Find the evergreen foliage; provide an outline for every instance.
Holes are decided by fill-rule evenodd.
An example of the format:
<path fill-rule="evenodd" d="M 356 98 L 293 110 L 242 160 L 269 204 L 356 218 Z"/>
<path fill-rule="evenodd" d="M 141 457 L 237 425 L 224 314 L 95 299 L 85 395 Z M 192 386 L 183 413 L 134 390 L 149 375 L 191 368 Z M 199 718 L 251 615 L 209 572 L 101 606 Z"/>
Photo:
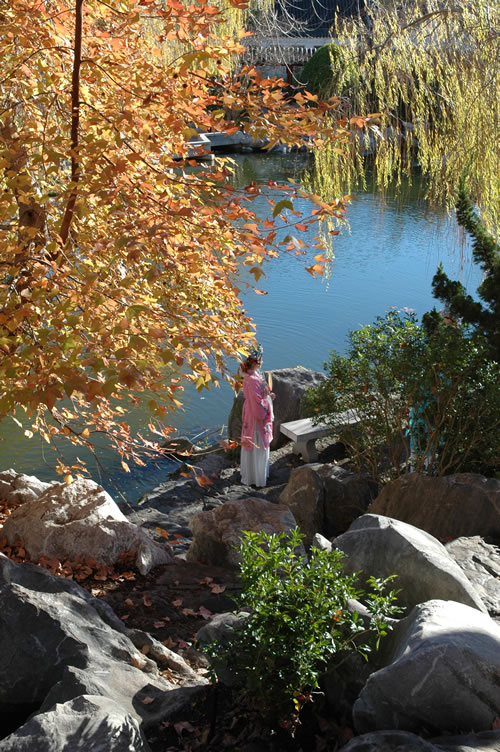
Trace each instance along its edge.
<path fill-rule="evenodd" d="M 300 79 L 308 91 L 323 98 L 341 94 L 342 92 L 346 66 L 345 58 L 341 48 L 334 43 L 330 43 L 319 48 L 304 65 Z"/>
<path fill-rule="evenodd" d="M 433 295 L 443 303 L 450 317 L 474 328 L 477 334 L 483 336 L 487 344 L 489 357 L 500 362 L 500 247 L 486 230 L 480 218 L 474 209 L 466 188 L 465 176 L 461 178 L 459 186 L 456 207 L 456 214 L 458 222 L 473 239 L 473 259 L 482 269 L 484 277 L 478 288 L 479 301 L 473 299 L 461 282 L 449 279 L 440 263 L 432 282 Z M 424 324 L 430 330 L 436 327 L 439 319 L 435 309 L 424 317 Z"/>

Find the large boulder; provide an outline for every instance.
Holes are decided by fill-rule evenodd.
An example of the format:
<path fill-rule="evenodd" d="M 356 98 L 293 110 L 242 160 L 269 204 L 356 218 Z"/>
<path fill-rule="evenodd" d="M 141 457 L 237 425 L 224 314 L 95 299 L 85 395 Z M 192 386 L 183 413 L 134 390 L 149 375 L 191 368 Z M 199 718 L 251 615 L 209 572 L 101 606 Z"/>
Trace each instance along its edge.
<path fill-rule="evenodd" d="M 487 731 L 476 734 L 465 734 L 454 736 L 442 736 L 429 740 L 425 740 L 410 732 L 392 730 L 369 733 L 354 737 L 349 743 L 342 747 L 342 752 L 500 752 L 500 731 Z"/>
<path fill-rule="evenodd" d="M 23 540 L 25 549 L 32 560 L 36 561 L 42 556 L 74 559 L 79 556 L 92 558 L 102 564 L 114 564 L 122 554 L 134 550 L 136 551 L 136 565 L 141 574 L 146 574 L 155 566 L 170 562 L 173 558 L 166 550 L 153 542 L 139 527 L 130 523 L 107 492 L 95 482 L 87 479 L 78 479 L 69 485 L 62 483 L 52 484 L 38 497 L 23 504 L 12 512 L 3 527 L 3 534 L 12 545 L 18 537 Z"/>
<path fill-rule="evenodd" d="M 345 553 L 345 572 L 350 573 L 362 571 L 361 581 L 371 576 L 384 578 L 393 574 L 398 575 L 392 587 L 399 589 L 398 602 L 407 609 L 431 599 L 457 601 L 482 611 L 486 609 L 479 596 L 463 572 L 439 541 L 427 533 L 403 522 L 374 514 L 366 514 L 356 520 L 348 531 L 334 540 L 334 545 Z"/>
<path fill-rule="evenodd" d="M 47 712 L 37 714 L 16 731 L 0 741 L 0 752 L 149 752 L 150 748 L 144 738 L 136 719 L 126 712 L 113 700 L 100 696 L 83 695 L 62 704 L 57 704 Z"/>
<path fill-rule="evenodd" d="M 432 740 L 440 752 L 500 752 L 500 730 L 491 730 L 477 733 L 478 734 L 462 734 L 451 736 L 442 736 Z"/>
<path fill-rule="evenodd" d="M 308 547 L 312 542 L 314 536 L 317 532 L 328 538 L 345 531 L 354 520 L 365 512 L 377 494 L 378 486 L 373 480 L 359 473 L 354 473 L 335 465 L 310 464 L 292 469 L 288 483 L 280 497 L 280 503 L 290 508 L 305 538 L 305 543 Z"/>
<path fill-rule="evenodd" d="M 273 438 L 271 446 L 272 451 L 287 442 L 287 438 L 280 431 L 280 424 L 306 417 L 303 402 L 303 398 L 307 390 L 318 385 L 326 376 L 322 373 L 299 366 L 291 368 L 280 369 L 269 371 L 264 374 L 267 379 L 269 374 L 272 378 L 272 389 L 276 396 L 274 403 L 274 421 Z M 241 391 L 235 399 L 228 420 L 228 434 L 231 439 L 239 440 L 241 436 L 241 416 L 243 397 Z"/>
<path fill-rule="evenodd" d="M 423 739 L 412 733 L 403 731 L 393 730 L 387 730 L 363 734 L 352 739 L 342 748 L 342 752 L 438 752 L 438 749 L 429 741 Z"/>
<path fill-rule="evenodd" d="M 500 480 L 471 473 L 457 474 L 439 477 L 433 477 L 423 474 L 411 473 L 389 482 L 371 506 L 368 511 L 404 521 L 428 532 L 440 539 L 450 540 L 463 536 L 479 536 L 500 539 Z"/>
<path fill-rule="evenodd" d="M 4 471 L 0 472 L 0 499 L 6 501 L 8 506 L 16 506 L 35 499 L 39 497 L 51 484 L 40 481 L 37 477 L 19 473 L 12 469 L 9 469 Z"/>
<path fill-rule="evenodd" d="M 199 561 L 209 564 L 232 568 L 238 567 L 240 560 L 238 550 L 244 531 L 263 531 L 270 534 L 290 531 L 296 527 L 295 517 L 287 507 L 269 502 L 259 498 L 248 497 L 237 501 L 227 502 L 212 510 L 201 512 L 191 518 L 190 524 L 194 539 L 186 555 L 188 561 Z"/>
<path fill-rule="evenodd" d="M 29 564 L 17 564 L 0 554 L 0 645 L 0 718 L 24 711 L 46 713 L 57 704 L 62 705 L 83 695 L 99 696 L 111 700 L 120 707 L 125 717 L 129 716 L 145 726 L 165 717 L 189 693 L 203 689 L 206 680 L 196 677 L 180 656 L 176 656 L 175 663 L 155 644 L 151 645 L 145 636 L 146 656 L 140 634 L 132 633 L 139 649 L 128 636 L 126 627 L 107 604 L 93 597 L 75 582 L 54 576 L 42 568 Z M 168 680 L 160 672 L 167 667 L 177 675 L 178 683 Z"/>
<path fill-rule="evenodd" d="M 461 568 L 480 596 L 490 615 L 500 621 L 500 547 L 487 543 L 479 536 L 461 537 L 444 545 L 447 551 Z"/>
<path fill-rule="evenodd" d="M 432 600 L 415 607 L 407 618 L 401 621 L 386 639 L 385 653 L 386 663 L 385 667 L 371 674 L 353 707 L 354 726 L 359 733 L 387 729 L 400 729 L 417 733 L 424 728 L 429 733 L 455 733 L 488 730 L 492 728 L 500 707 L 500 628 L 486 615 L 474 608 L 450 601 Z"/>
<path fill-rule="evenodd" d="M 293 469 L 288 483 L 280 496 L 280 503 L 291 510 L 304 537 L 305 546 L 310 546 L 316 533 L 324 534 L 324 517 L 325 499 L 323 479 L 319 469 L 322 465 L 305 465 Z"/>

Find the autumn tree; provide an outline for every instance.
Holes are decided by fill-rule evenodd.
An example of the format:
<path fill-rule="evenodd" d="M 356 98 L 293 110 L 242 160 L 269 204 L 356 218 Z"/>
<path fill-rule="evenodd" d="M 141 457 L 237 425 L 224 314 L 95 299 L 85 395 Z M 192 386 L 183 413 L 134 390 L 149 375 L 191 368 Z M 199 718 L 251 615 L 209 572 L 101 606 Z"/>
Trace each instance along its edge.
<path fill-rule="evenodd" d="M 335 144 L 327 143 L 317 152 L 313 185 L 332 195 L 364 183 L 368 177 L 382 190 L 391 182 L 398 185 L 404 176 L 411 178 L 417 171 L 424 175 L 428 200 L 452 210 L 455 200 L 455 189 L 464 170 L 468 170 L 470 196 L 479 209 L 487 230 L 495 232 L 498 227 L 500 200 L 498 175 L 499 163 L 498 125 L 500 118 L 500 5 L 489 0 L 412 0 L 403 4 L 374 0 L 365 6 L 363 17 L 337 18 L 331 31 L 332 37 L 342 51 L 343 65 L 335 67 L 331 94 L 340 94 L 342 112 L 360 128 L 343 155 Z M 357 114 L 373 114 L 370 133 L 366 132 Z"/>
<path fill-rule="evenodd" d="M 150 429 L 167 436 L 168 427 L 156 427 L 179 404 L 185 378 L 201 390 L 227 374 L 226 360 L 245 351 L 255 333 L 240 301 L 238 269 L 247 264 L 257 283 L 266 260 L 283 252 L 305 253 L 300 236 L 307 223 L 334 216 L 343 204 L 325 202 L 313 194 L 314 217 L 299 217 L 288 200 L 274 203 L 274 219 L 261 224 L 252 209 L 252 200 L 261 190 L 254 184 L 239 192 L 228 183 L 229 164 L 217 160 L 212 164 L 193 162 L 198 147 L 188 143 L 200 131 L 236 129 L 227 112 L 243 112 L 249 136 L 295 147 L 321 140 L 343 140 L 346 130 L 324 115 L 333 105 L 318 104 L 301 94 L 284 96 L 282 82 L 264 80 L 248 67 L 234 73 L 241 42 L 221 34 L 225 20 L 218 7 L 201 0 L 189 5 L 174 0 L 73 0 L 4 0 L 0 4 L 0 55 L 3 63 L 0 84 L 0 415 L 5 416 L 24 409 L 29 419 L 28 435 L 38 431 L 49 443 L 60 434 L 75 443 L 91 446 L 96 435 L 107 434 L 125 462 L 131 457 L 140 461 L 137 443 L 154 452 L 156 446 L 150 436 L 132 436 L 125 419 L 128 407 L 145 394 L 152 414 Z M 280 240 L 286 212 L 300 237 Z M 323 257 L 317 247 L 308 271 L 321 274 Z M 60 461 L 59 471 L 72 472 Z M 246 3 L 232 0 L 240 10 Z"/>

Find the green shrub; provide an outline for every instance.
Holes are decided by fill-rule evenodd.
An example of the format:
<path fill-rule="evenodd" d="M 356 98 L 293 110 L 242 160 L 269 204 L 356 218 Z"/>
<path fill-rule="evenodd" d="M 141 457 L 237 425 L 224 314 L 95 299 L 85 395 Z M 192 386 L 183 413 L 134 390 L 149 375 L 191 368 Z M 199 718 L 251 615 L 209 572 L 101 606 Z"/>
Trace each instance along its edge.
<path fill-rule="evenodd" d="M 250 706 L 265 714 L 272 721 L 290 719 L 297 713 L 313 689 L 317 688 L 320 675 L 330 658 L 335 655 L 340 662 L 350 650 L 366 655 L 387 631 L 387 616 L 399 609 L 393 604 L 395 593 L 383 594 L 388 580 L 367 579 L 370 590 L 367 595 L 356 589 L 354 583 L 356 576 L 343 574 L 341 552 L 312 549 L 309 560 L 299 552 L 303 536 L 296 529 L 289 534 L 246 533 L 240 547 L 241 561 L 240 578 L 244 589 L 237 599 L 238 607 L 250 610 L 250 615 L 237 626 L 228 645 L 213 644 L 204 648 L 215 660 L 214 664 L 228 667 L 242 682 L 244 694 Z M 349 611 L 346 601 L 351 598 L 364 599 L 371 613 L 369 624 L 363 623 L 357 613 Z"/>
<path fill-rule="evenodd" d="M 325 367 L 328 377 L 305 397 L 310 415 L 318 415 L 335 426 L 339 426 L 339 414 L 349 410 L 357 411 L 360 422 L 355 428 L 338 429 L 357 467 L 369 471 L 374 478 L 391 478 L 409 470 L 426 471 L 439 475 L 467 471 L 494 474 L 499 462 L 500 385 L 498 364 L 489 359 L 487 345 L 466 327 L 455 324 L 438 326 L 431 331 L 419 325 L 414 313 L 391 311 L 373 323 L 350 333 L 348 353 L 344 356 L 332 351 Z"/>
<path fill-rule="evenodd" d="M 318 49 L 305 64 L 301 74 L 300 79 L 308 91 L 323 98 L 342 94 L 344 88 L 349 84 L 350 76 L 350 66 L 346 64 L 343 50 L 337 44 L 331 43 Z"/>

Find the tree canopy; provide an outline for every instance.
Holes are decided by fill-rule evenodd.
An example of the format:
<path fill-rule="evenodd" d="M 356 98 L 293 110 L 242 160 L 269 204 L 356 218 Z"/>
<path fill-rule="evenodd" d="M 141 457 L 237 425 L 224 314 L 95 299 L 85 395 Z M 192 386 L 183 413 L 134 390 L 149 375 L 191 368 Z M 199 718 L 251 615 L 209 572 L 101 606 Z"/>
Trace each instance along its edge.
<path fill-rule="evenodd" d="M 359 114 L 372 114 L 370 138 L 360 129 L 343 156 L 333 144 L 327 143 L 317 152 L 313 184 L 331 195 L 364 183 L 368 174 L 380 189 L 392 182 L 398 183 L 404 175 L 411 176 L 417 170 L 426 177 L 427 195 L 431 202 L 452 208 L 455 201 L 455 189 L 464 170 L 468 170 L 470 197 L 479 209 L 487 230 L 498 231 L 500 201 L 498 124 L 500 120 L 500 6 L 489 0 L 415 0 L 401 4 L 373 0 L 364 10 L 363 16 L 347 20 L 337 18 L 331 33 L 336 43 L 343 49 L 346 73 L 341 91 L 341 108 L 355 126 Z M 332 95 L 339 94 L 339 82 L 336 76 Z"/>
<path fill-rule="evenodd" d="M 201 390 L 227 374 L 226 359 L 246 351 L 255 333 L 240 301 L 238 269 L 245 263 L 258 283 L 264 261 L 282 252 L 305 253 L 302 239 L 278 234 L 287 213 L 299 236 L 308 223 L 340 212 L 342 202 L 326 203 L 314 194 L 314 217 L 299 217 L 287 199 L 274 204 L 273 219 L 260 224 L 250 203 L 260 190 L 255 184 L 237 192 L 228 182 L 228 162 L 200 163 L 192 161 L 197 149 L 188 142 L 201 131 L 237 129 L 230 114 L 238 113 L 251 137 L 298 147 L 323 139 L 343 140 L 346 130 L 323 116 L 333 105 L 319 104 L 306 94 L 285 95 L 283 82 L 265 80 L 249 68 L 234 72 L 234 59 L 242 49 L 239 41 L 223 35 L 225 16 L 207 0 L 198 0 L 189 6 L 175 0 L 74 0 L 14 0 L 0 4 L 0 53 L 3 63 L 0 84 L 0 415 L 5 416 L 24 409 L 30 421 L 26 433 L 38 432 L 50 443 L 57 434 L 91 447 L 94 436 L 106 433 L 120 453 L 126 470 L 129 456 L 140 461 L 136 445 L 155 450 L 151 436 L 132 436 L 124 415 L 145 391 L 153 417 L 149 427 L 161 437 L 169 432 L 157 423 L 180 404 L 183 379 L 191 379 Z M 322 273 L 324 258 L 318 245 L 308 269 L 313 275 Z M 58 469 L 69 477 L 72 469 L 60 461 Z M 243 0 L 230 0 L 238 12 L 245 7 Z"/>

